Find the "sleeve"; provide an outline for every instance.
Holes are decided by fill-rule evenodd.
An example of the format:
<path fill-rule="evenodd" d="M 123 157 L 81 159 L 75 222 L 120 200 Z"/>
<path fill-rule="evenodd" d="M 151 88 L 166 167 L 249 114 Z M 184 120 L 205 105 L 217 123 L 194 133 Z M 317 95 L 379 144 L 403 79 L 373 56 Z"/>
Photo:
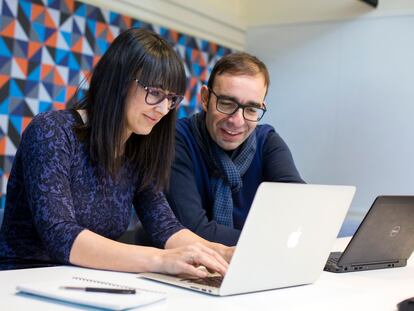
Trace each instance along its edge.
<path fill-rule="evenodd" d="M 196 184 L 196 179 L 194 171 L 194 165 L 190 156 L 187 150 L 186 143 L 177 134 L 176 143 L 176 156 L 172 168 L 169 190 L 167 194 L 167 198 L 174 213 L 183 225 L 198 235 L 207 240 L 220 243 L 231 246 L 236 245 L 241 231 L 227 226 L 222 225 L 208 219 L 206 209 L 211 207 L 209 202 L 203 202 L 199 191 Z"/>
<path fill-rule="evenodd" d="M 145 231 L 155 246 L 160 248 L 164 248 L 166 242 L 173 234 L 184 228 L 174 215 L 163 193 L 161 192 L 156 192 L 152 189 L 148 189 L 137 193 L 134 199 L 134 207 Z"/>
<path fill-rule="evenodd" d="M 34 119 L 24 133 L 21 144 L 22 164 L 24 179 L 24 185 L 30 210 L 33 216 L 33 221 L 40 238 L 50 257 L 62 263 L 69 263 L 70 250 L 76 237 L 83 229 L 76 221 L 71 194 L 70 180 L 71 152 L 70 144 L 67 134 L 58 122 L 45 117 L 39 117 Z"/>
<path fill-rule="evenodd" d="M 270 131 L 266 139 L 263 150 L 263 160 L 264 164 L 263 168 L 264 180 L 267 181 L 284 182 L 301 183 L 305 183 L 301 177 L 296 167 L 291 153 L 287 145 L 279 135 L 274 131 Z"/>

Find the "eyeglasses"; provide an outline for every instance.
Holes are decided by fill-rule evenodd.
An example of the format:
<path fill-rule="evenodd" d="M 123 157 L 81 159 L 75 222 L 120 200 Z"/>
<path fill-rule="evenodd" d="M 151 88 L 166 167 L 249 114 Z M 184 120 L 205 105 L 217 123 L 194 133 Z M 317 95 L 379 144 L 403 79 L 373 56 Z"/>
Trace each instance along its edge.
<path fill-rule="evenodd" d="M 263 102 L 263 107 L 259 107 L 255 105 L 243 105 L 233 99 L 226 96 L 217 95 L 213 90 L 209 88 L 209 91 L 215 95 L 217 99 L 216 104 L 216 110 L 224 114 L 232 115 L 238 111 L 238 109 L 242 109 L 244 119 L 248 121 L 257 122 L 261 120 L 267 110 L 265 105 Z"/>
<path fill-rule="evenodd" d="M 145 102 L 149 105 L 156 105 L 160 103 L 166 98 L 168 99 L 169 105 L 169 110 L 172 110 L 176 108 L 180 103 L 183 100 L 184 96 L 171 93 L 172 94 L 167 94 L 163 91 L 155 87 L 150 87 L 145 85 L 137 79 L 133 79 L 138 84 L 146 91 Z"/>

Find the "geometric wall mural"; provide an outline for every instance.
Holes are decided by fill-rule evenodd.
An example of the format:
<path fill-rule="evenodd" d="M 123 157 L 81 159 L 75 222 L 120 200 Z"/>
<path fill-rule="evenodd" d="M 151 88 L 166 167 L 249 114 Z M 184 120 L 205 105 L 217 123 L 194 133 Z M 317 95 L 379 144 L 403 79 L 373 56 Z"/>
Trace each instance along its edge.
<path fill-rule="evenodd" d="M 85 79 L 115 37 L 124 30 L 133 27 L 145 28 L 153 30 L 172 43 L 184 63 L 187 77 L 187 89 L 184 100 L 179 111 L 179 117 L 187 116 L 199 110 L 199 89 L 208 77 L 216 61 L 222 56 L 232 51 L 228 48 L 169 29 L 137 20 L 127 16 L 77 1 L 69 0 L 0 0 L 0 190 L 1 209 L 4 207 L 6 186 L 12 163 L 23 131 L 34 116 L 40 112 L 56 109 L 64 109 L 73 97 L 80 83 L 83 89 L 88 87 Z"/>

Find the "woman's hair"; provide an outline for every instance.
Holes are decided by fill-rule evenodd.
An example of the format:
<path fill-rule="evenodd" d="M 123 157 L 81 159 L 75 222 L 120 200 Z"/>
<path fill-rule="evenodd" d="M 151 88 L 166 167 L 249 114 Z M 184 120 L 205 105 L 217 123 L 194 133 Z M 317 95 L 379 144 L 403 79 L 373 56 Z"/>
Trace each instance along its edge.
<path fill-rule="evenodd" d="M 235 52 L 224 56 L 216 63 L 209 77 L 208 83 L 208 87 L 212 89 L 214 85 L 215 76 L 227 73 L 234 75 L 243 75 L 254 76 L 258 74 L 262 74 L 264 78 L 266 87 L 266 93 L 269 86 L 270 82 L 269 74 L 266 66 L 263 62 L 256 57 L 245 52 Z"/>
<path fill-rule="evenodd" d="M 122 33 L 114 40 L 93 70 L 89 87 L 84 97 L 74 108 L 87 110 L 88 123 L 77 128 L 78 135 L 84 138 L 87 144 L 91 160 L 111 174 L 116 175 L 125 160 L 129 161 L 141 179 L 140 190 L 149 186 L 154 186 L 159 190 L 167 187 L 174 154 L 174 143 L 176 115 L 176 109 L 172 110 L 157 123 L 148 135 L 138 135 L 133 133 L 126 142 L 124 150 L 122 141 L 127 126 L 126 119 L 126 100 L 129 89 L 135 78 L 147 86 L 155 86 L 179 94 L 184 94 L 186 87 L 186 80 L 184 68 L 181 60 L 169 43 L 158 35 L 148 30 L 132 28 Z"/>

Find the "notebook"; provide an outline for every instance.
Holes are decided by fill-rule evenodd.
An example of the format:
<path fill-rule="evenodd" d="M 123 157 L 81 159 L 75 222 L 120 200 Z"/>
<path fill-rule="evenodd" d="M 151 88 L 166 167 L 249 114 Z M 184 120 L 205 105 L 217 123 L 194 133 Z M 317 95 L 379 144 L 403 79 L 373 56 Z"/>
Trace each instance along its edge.
<path fill-rule="evenodd" d="M 166 295 L 165 293 L 150 291 L 133 287 L 125 286 L 117 284 L 79 277 L 73 277 L 73 278 L 59 281 L 43 282 L 39 282 L 23 284 L 17 286 L 17 290 L 21 292 L 76 304 L 112 310 L 123 310 L 145 305 L 165 299 Z M 81 287 L 85 287 L 123 289 L 135 289 L 135 294 L 120 294 L 110 293 L 90 292 L 79 290 L 63 289 L 68 286 Z"/>
<path fill-rule="evenodd" d="M 264 182 L 258 188 L 226 275 L 221 279 L 216 276 L 205 279 L 198 279 L 172 276 L 153 273 L 140 273 L 142 277 L 199 291 L 209 294 L 222 296 L 267 290 L 313 283 L 318 277 L 322 271 L 351 202 L 356 188 L 352 186 L 342 186 L 299 184 Z M 213 282 L 208 285 L 199 283 Z"/>
<path fill-rule="evenodd" d="M 343 253 L 339 252 L 332 252 L 325 267 L 326 271 L 338 273 L 387 268 L 401 267 L 406 265 L 408 260 L 414 249 L 414 196 L 379 196 L 376 199 Z"/>

